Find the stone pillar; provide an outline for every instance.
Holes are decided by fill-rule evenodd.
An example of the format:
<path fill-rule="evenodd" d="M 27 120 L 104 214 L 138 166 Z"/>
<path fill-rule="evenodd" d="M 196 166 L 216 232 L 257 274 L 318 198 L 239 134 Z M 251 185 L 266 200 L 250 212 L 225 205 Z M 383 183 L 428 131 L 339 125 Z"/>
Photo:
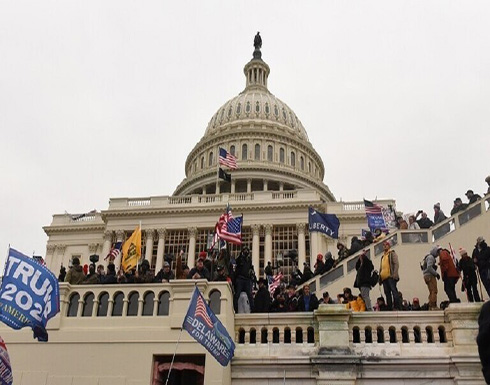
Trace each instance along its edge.
<path fill-rule="evenodd" d="M 323 385 L 355 385 L 357 376 L 357 368 L 360 363 L 361 357 L 356 356 L 350 347 L 350 340 L 348 323 L 351 315 L 351 311 L 346 309 L 344 305 L 321 305 L 314 315 L 318 323 L 319 344 L 319 351 L 318 355 L 311 358 L 314 367 L 313 372 L 317 372 L 317 380 L 316 384 Z"/>
<path fill-rule="evenodd" d="M 314 265 L 316 261 L 316 257 L 318 253 L 318 232 L 310 232 L 310 251 L 311 249 L 310 256 L 310 267 L 313 272 L 314 270 Z"/>
<path fill-rule="evenodd" d="M 233 178 L 232 180 L 231 185 L 231 194 L 234 194 L 235 192 L 235 186 L 236 182 Z"/>
<path fill-rule="evenodd" d="M 284 189 L 284 183 L 282 182 L 280 182 L 279 187 L 279 191 L 281 191 L 281 193 Z"/>
<path fill-rule="evenodd" d="M 264 178 L 263 183 L 263 191 L 268 191 L 268 180 L 265 180 Z"/>
<path fill-rule="evenodd" d="M 197 228 L 193 227 L 192 228 L 188 228 L 189 242 L 189 247 L 187 264 L 191 270 L 194 266 L 195 268 L 196 241 Z"/>
<path fill-rule="evenodd" d="M 247 193 L 251 193 L 252 191 L 252 179 L 247 179 Z"/>
<path fill-rule="evenodd" d="M 125 239 L 125 232 L 122 230 L 117 230 L 116 233 L 116 242 L 123 242 Z M 119 256 L 114 260 L 114 264 L 116 269 L 116 274 L 121 265 L 122 257 L 122 250 L 120 254 L 119 252 Z"/>
<path fill-rule="evenodd" d="M 66 245 L 64 244 L 57 244 L 56 246 L 55 257 L 55 261 L 56 261 L 54 265 L 55 270 L 53 271 L 58 272 L 60 269 L 61 265 L 65 265 L 63 264 L 64 258 L 64 254 L 66 249 Z M 68 273 L 68 268 L 67 271 Z"/>
<path fill-rule="evenodd" d="M 265 230 L 265 251 L 264 266 L 267 266 L 268 262 L 272 262 L 272 231 L 273 227 L 271 224 L 267 224 L 264 226 Z"/>
<path fill-rule="evenodd" d="M 153 239 L 155 230 L 153 229 L 147 229 L 146 231 L 145 229 L 146 239 L 146 243 L 145 258 L 150 264 L 151 266 L 153 251 Z"/>
<path fill-rule="evenodd" d="M 217 181 L 216 184 L 216 194 L 220 194 L 220 181 Z"/>
<path fill-rule="evenodd" d="M 106 267 L 109 260 L 110 259 L 105 260 L 106 256 L 109 254 L 112 242 L 113 236 L 113 232 L 108 230 L 107 229 L 104 233 L 104 241 L 102 250 L 101 261 Z"/>
<path fill-rule="evenodd" d="M 256 224 L 251 225 L 252 231 L 252 262 L 256 276 L 256 277 L 260 278 L 260 225 Z"/>
<path fill-rule="evenodd" d="M 55 263 L 54 258 L 54 254 L 56 249 L 56 245 L 50 244 L 49 243 L 46 247 L 46 259 L 45 257 L 46 263 L 48 268 L 55 273 L 58 271 L 54 269 L 57 267 L 53 264 Z"/>
<path fill-rule="evenodd" d="M 306 226 L 305 223 L 299 223 L 295 226 L 297 227 L 298 239 L 298 265 L 299 269 L 303 270 L 303 265 L 306 260 L 306 249 L 305 234 L 305 230 Z"/>
<path fill-rule="evenodd" d="M 160 271 L 163 267 L 164 247 L 165 244 L 166 230 L 165 228 L 161 228 L 157 230 L 158 237 L 157 256 L 155 268 L 155 272 L 156 272 Z"/>

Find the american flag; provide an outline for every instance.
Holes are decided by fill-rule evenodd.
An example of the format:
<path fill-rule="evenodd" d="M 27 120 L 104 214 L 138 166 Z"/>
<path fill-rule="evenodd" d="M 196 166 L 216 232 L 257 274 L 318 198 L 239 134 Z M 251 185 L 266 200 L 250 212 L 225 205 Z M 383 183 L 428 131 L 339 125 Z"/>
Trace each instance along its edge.
<path fill-rule="evenodd" d="M 108 254 L 104 259 L 105 260 L 109 259 L 110 261 L 114 260 L 121 255 L 121 252 L 122 242 L 116 242 L 113 246 Z"/>
<path fill-rule="evenodd" d="M 215 232 L 217 236 L 221 239 L 229 242 L 235 244 L 240 245 L 242 244 L 241 233 L 241 229 L 243 220 L 243 216 L 238 217 L 234 218 L 231 209 L 229 205 L 228 205 L 225 212 L 220 217 L 215 227 Z"/>
<path fill-rule="evenodd" d="M 382 207 L 370 201 L 364 199 L 364 202 L 366 214 L 382 215 Z"/>
<path fill-rule="evenodd" d="M 223 148 L 219 148 L 219 164 L 222 165 L 229 167 L 231 169 L 237 169 L 237 160 L 235 156 L 229 153 L 224 149 Z"/>
<path fill-rule="evenodd" d="M 196 319 L 198 317 L 203 320 L 206 325 L 210 328 L 212 329 L 214 325 L 207 311 L 206 306 L 200 294 L 197 298 L 197 302 L 196 306 L 195 315 Z"/>
<path fill-rule="evenodd" d="M 272 297 L 276 289 L 280 284 L 283 277 L 283 276 L 282 272 L 279 272 L 279 273 L 273 276 L 268 276 L 268 284 L 269 292 L 271 296 Z"/>

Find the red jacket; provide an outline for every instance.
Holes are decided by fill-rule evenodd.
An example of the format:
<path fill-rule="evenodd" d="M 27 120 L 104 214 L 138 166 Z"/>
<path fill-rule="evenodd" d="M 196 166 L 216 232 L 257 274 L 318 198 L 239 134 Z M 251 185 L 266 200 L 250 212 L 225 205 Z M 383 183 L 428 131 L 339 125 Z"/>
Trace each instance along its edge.
<path fill-rule="evenodd" d="M 444 249 L 439 252 L 441 272 L 443 279 L 447 277 L 452 278 L 458 278 L 461 276 L 460 275 L 454 264 L 454 262 L 451 255 L 450 254 L 447 250 Z"/>

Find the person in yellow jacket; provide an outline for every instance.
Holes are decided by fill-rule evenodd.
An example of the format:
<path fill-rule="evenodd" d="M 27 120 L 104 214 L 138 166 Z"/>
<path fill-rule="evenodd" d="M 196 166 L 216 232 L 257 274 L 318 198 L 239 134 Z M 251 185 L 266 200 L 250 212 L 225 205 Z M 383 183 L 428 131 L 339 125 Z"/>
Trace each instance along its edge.
<path fill-rule="evenodd" d="M 362 312 L 366 311 L 366 306 L 364 301 L 360 295 L 356 297 L 352 295 L 352 292 L 350 288 L 344 288 L 343 293 L 344 291 L 344 297 L 347 302 L 346 304 L 346 308 L 356 312 Z"/>
<path fill-rule="evenodd" d="M 380 263 L 379 276 L 379 283 L 382 284 L 386 297 L 387 306 L 391 310 L 395 309 L 397 310 L 401 310 L 401 302 L 397 287 L 397 283 L 399 280 L 399 262 L 398 257 L 395 251 L 391 249 L 391 242 L 388 240 L 382 243 L 384 252 Z"/>

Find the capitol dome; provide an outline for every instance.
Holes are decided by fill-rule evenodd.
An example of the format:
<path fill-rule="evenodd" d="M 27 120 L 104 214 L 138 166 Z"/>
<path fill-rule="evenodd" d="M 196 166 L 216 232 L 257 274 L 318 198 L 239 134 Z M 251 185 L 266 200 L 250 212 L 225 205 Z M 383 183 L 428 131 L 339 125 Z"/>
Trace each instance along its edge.
<path fill-rule="evenodd" d="M 324 201 L 335 201 L 334 196 L 323 182 L 324 174 L 324 166 L 322 160 L 309 141 L 305 128 L 292 109 L 268 90 L 269 66 L 262 60 L 260 49 L 256 48 L 253 59 L 244 66 L 246 81 L 245 90 L 222 105 L 211 118 L 203 136 L 187 157 L 185 169 L 186 177 L 175 190 L 174 195 L 234 193 L 243 193 L 257 191 L 290 191 L 304 189 L 316 189 Z M 232 183 L 217 179 L 219 148 L 223 148 L 237 157 L 238 169 L 230 171 Z"/>

